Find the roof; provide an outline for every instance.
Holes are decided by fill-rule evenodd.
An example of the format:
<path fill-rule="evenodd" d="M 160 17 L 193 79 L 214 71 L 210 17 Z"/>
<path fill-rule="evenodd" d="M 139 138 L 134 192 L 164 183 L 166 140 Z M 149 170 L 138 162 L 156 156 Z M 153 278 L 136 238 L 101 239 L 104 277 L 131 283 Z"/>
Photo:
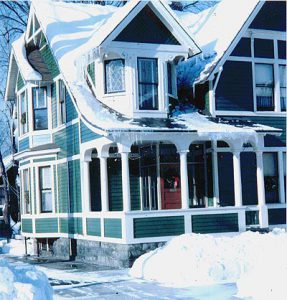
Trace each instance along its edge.
<path fill-rule="evenodd" d="M 254 0 L 242 0 L 238 1 L 222 0 L 215 5 L 205 10 L 198 14 L 176 11 L 178 17 L 198 43 L 203 53 L 195 59 L 187 61 L 190 67 L 189 72 L 193 74 L 190 78 L 191 83 L 199 83 L 205 81 L 210 75 L 225 54 L 240 31 L 244 26 L 250 16 L 257 6 L 263 5 L 264 1 Z"/>

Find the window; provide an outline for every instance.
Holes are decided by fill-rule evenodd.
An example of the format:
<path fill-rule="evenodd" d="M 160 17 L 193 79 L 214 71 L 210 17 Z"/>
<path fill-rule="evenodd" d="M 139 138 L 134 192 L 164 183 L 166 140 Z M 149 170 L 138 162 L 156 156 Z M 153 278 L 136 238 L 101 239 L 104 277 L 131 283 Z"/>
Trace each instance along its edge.
<path fill-rule="evenodd" d="M 286 66 L 281 65 L 279 66 L 280 84 L 280 97 L 281 109 L 282 111 L 286 111 Z"/>
<path fill-rule="evenodd" d="M 52 190 L 51 171 L 51 167 L 47 166 L 49 167 L 40 167 L 39 170 L 39 188 L 40 192 L 41 208 L 41 212 L 52 212 Z"/>
<path fill-rule="evenodd" d="M 45 86 L 40 88 L 33 88 L 33 100 L 34 120 L 34 130 L 43 130 L 48 129 L 48 121 L 47 100 L 47 95 Z"/>
<path fill-rule="evenodd" d="M 59 80 L 58 83 L 58 113 L 59 125 L 66 123 L 66 88 L 64 82 L 61 80 Z"/>
<path fill-rule="evenodd" d="M 269 64 L 255 64 L 255 76 L 256 90 L 256 94 L 257 110 L 260 111 L 274 111 L 274 84 L 273 65 Z"/>
<path fill-rule="evenodd" d="M 20 133 L 23 134 L 27 133 L 28 129 L 28 120 L 27 107 L 27 103 L 26 94 L 24 91 L 20 96 L 20 128 Z"/>
<path fill-rule="evenodd" d="M 173 93 L 173 78 L 174 80 L 173 73 L 174 75 L 173 70 L 173 66 L 172 64 L 168 62 L 167 64 L 167 68 L 168 84 L 168 94 L 172 95 Z"/>
<path fill-rule="evenodd" d="M 277 153 L 264 153 L 263 158 L 264 175 L 265 193 L 266 203 L 274 203 L 278 202 L 279 198 L 278 189 L 279 184 L 278 179 L 279 181 L 278 174 L 278 166 Z"/>
<path fill-rule="evenodd" d="M 105 61 L 105 93 L 114 93 L 121 92 L 125 91 L 125 76 L 124 71 L 125 67 L 124 60 L 122 59 L 114 59 L 116 60 L 111 60 Z"/>
<path fill-rule="evenodd" d="M 286 161 L 286 152 L 284 152 L 283 155 L 283 168 L 284 182 L 285 198 L 285 203 L 286 201 L 286 166 L 287 168 Z"/>
<path fill-rule="evenodd" d="M 158 110 L 158 70 L 157 59 L 143 58 L 138 58 L 138 75 L 139 97 L 139 110 Z"/>
<path fill-rule="evenodd" d="M 22 197 L 22 201 L 23 205 L 24 213 L 28 214 L 31 213 L 30 193 L 29 184 L 29 169 L 25 169 L 24 171 L 23 169 L 23 181 L 22 192 L 23 190 Z"/>

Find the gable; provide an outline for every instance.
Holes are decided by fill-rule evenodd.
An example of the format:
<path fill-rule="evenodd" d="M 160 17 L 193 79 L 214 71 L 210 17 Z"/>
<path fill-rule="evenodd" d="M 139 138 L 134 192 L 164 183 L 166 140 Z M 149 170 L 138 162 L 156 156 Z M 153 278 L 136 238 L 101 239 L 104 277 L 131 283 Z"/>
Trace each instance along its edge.
<path fill-rule="evenodd" d="M 279 31 L 286 31 L 286 2 L 284 1 L 266 1 L 261 9 L 253 21 L 250 26 L 250 28 L 255 29 L 261 29 Z"/>
<path fill-rule="evenodd" d="M 162 22 L 147 4 L 138 14 L 121 32 L 114 40 L 117 41 L 141 43 L 161 44 L 180 45 L 178 41 L 165 25 Z"/>

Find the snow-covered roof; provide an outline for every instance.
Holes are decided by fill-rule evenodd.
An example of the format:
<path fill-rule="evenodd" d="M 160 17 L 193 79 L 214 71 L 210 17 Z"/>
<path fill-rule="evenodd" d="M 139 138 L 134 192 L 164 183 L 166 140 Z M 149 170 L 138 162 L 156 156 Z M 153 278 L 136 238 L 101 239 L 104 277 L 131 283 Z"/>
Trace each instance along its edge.
<path fill-rule="evenodd" d="M 258 0 L 242 0 L 238 1 L 222 0 L 215 5 L 197 14 L 189 12 L 176 12 L 180 20 L 194 37 L 202 51 L 201 56 L 195 58 L 195 62 L 191 62 L 191 68 L 189 68 L 189 72 L 194 73 L 191 80 L 197 83 L 205 81 L 209 76 L 222 58 L 233 42 L 237 35 L 244 26 L 257 5 L 263 5 L 263 2 Z"/>

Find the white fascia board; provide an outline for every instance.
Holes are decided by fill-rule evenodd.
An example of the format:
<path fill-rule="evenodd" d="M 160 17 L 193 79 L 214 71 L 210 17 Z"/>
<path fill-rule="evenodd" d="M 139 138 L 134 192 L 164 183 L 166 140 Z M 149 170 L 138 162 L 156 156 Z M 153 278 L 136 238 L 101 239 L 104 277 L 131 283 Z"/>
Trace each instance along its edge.
<path fill-rule="evenodd" d="M 22 152 L 18 153 L 14 155 L 15 160 L 20 160 L 25 159 L 30 157 L 41 156 L 45 157 L 46 155 L 57 154 L 59 151 L 60 153 L 60 148 L 56 148 L 56 149 L 43 150 L 37 151 L 32 151 L 26 150 Z"/>
<path fill-rule="evenodd" d="M 236 46 L 239 41 L 244 35 L 248 29 L 248 28 L 262 7 L 264 5 L 265 1 L 259 1 L 259 2 L 256 6 L 243 25 L 228 47 L 223 55 L 217 62 L 215 67 L 207 77 L 205 81 L 208 80 L 212 80 L 215 74 L 219 72 L 219 70 L 224 64 Z"/>
<path fill-rule="evenodd" d="M 31 27 L 31 24 L 33 20 L 33 16 L 35 12 L 34 13 L 34 8 L 32 4 L 30 7 L 30 9 L 29 14 L 27 22 L 27 26 L 26 29 L 27 27 L 25 34 L 25 40 L 27 44 L 28 40 L 29 34 L 30 33 L 29 31 Z"/>
<path fill-rule="evenodd" d="M 7 77 L 5 92 L 5 96 L 4 97 L 5 101 L 6 101 L 10 100 L 11 98 L 9 100 L 10 89 L 12 82 L 14 82 L 14 86 L 16 84 L 16 80 L 12 80 L 11 78 L 12 74 L 10 73 L 12 73 L 12 69 L 13 59 L 14 55 L 12 51 L 10 53 L 9 61 L 9 65 Z"/>

